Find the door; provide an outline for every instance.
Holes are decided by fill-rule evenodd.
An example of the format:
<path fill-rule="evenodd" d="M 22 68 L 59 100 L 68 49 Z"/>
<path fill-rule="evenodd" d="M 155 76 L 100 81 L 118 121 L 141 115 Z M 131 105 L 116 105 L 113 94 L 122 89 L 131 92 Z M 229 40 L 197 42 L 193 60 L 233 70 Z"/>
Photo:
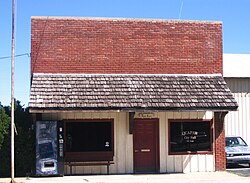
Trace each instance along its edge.
<path fill-rule="evenodd" d="M 155 173 L 159 171 L 159 124 L 158 119 L 135 119 L 134 124 L 133 142 L 134 146 L 133 148 L 134 152 L 134 172 L 137 173 Z"/>

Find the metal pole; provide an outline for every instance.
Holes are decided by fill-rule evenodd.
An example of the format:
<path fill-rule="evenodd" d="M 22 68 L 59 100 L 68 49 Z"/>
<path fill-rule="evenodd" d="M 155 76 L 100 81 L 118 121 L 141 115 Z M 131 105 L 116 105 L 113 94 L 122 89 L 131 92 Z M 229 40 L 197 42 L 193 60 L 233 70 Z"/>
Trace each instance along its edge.
<path fill-rule="evenodd" d="M 15 10 L 16 0 L 12 0 L 12 52 L 11 57 L 12 55 L 11 61 L 12 65 L 11 63 L 11 181 L 12 183 L 15 182 L 14 177 L 15 173 L 14 175 L 14 102 L 15 104 L 14 97 L 14 79 L 15 61 Z"/>

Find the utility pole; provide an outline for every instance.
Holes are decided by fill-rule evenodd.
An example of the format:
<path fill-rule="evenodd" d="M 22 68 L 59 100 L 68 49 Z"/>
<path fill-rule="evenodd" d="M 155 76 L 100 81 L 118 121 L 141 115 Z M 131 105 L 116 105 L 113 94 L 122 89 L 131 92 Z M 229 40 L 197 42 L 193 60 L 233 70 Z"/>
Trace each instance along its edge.
<path fill-rule="evenodd" d="M 14 156 L 14 130 L 15 126 L 14 121 L 14 105 L 15 101 L 14 94 L 14 80 L 15 62 L 15 12 L 16 0 L 12 0 L 12 46 L 11 61 L 12 65 L 11 63 L 11 183 L 15 183 L 14 176 Z"/>

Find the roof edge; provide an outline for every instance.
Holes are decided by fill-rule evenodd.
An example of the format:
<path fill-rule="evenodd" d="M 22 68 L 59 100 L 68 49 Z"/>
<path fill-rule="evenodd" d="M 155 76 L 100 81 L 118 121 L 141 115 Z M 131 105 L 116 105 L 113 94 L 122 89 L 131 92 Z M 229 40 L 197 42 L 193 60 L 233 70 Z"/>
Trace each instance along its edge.
<path fill-rule="evenodd" d="M 81 75 L 88 76 L 221 76 L 222 78 L 222 74 L 221 73 L 213 74 L 135 74 L 125 74 L 121 73 L 107 74 L 102 74 L 98 73 L 94 74 L 95 73 L 91 74 L 77 73 L 33 73 L 34 76 L 47 76 L 51 75 L 58 76 L 62 75 L 69 76 L 77 76 Z"/>
<path fill-rule="evenodd" d="M 85 20 L 106 21 L 124 21 L 139 22 L 143 21 L 144 22 L 154 22 L 152 23 L 161 22 L 167 22 L 186 23 L 190 23 L 205 24 L 203 23 L 210 24 L 222 24 L 222 21 L 214 20 L 188 20 L 170 19 L 164 19 L 158 18 L 160 19 L 154 18 L 131 18 L 113 17 L 79 17 L 61 16 L 31 16 L 31 19 L 55 20 Z"/>
<path fill-rule="evenodd" d="M 99 108 L 101 109 L 93 108 L 85 108 L 87 109 L 81 108 L 36 108 L 30 107 L 29 110 L 30 113 L 54 113 L 63 112 L 61 113 L 68 112 L 195 112 L 204 112 L 209 111 L 214 112 L 233 111 L 237 111 L 237 108 L 235 107 L 230 107 L 212 108 L 175 108 L 165 109 L 157 108 L 159 109 L 147 108 L 149 109 L 143 108 Z"/>

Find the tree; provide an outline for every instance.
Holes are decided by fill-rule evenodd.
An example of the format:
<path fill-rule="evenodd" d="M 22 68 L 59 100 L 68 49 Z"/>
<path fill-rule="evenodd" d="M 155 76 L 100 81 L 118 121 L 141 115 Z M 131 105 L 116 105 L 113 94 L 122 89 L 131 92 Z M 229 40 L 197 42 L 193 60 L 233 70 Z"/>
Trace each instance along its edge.
<path fill-rule="evenodd" d="M 20 101 L 15 101 L 15 125 L 17 130 L 17 134 L 15 134 L 15 172 L 16 176 L 26 176 L 26 174 L 31 172 L 35 167 L 35 133 L 33 129 L 32 128 L 32 124 L 29 113 L 29 108 L 24 108 L 24 106 L 22 106 Z M 0 150 L 0 177 L 5 177 L 10 176 L 10 133 L 7 133 L 5 136 L 2 148 L 2 150 Z M 6 115 L 10 116 L 11 111 L 9 106 L 5 106 L 7 107 L 3 107 Z M 9 127 L 8 125 L 7 132 L 9 131 Z M 9 120 L 8 123 L 9 125 Z"/>
<path fill-rule="evenodd" d="M 1 175 L 0 177 L 2 177 L 2 175 L 6 174 L 7 170 L 10 166 L 5 163 L 10 162 L 10 158 L 9 139 L 9 132 L 10 122 L 10 118 L 7 114 L 4 107 L 1 104 L 0 106 L 0 175 Z"/>
<path fill-rule="evenodd" d="M 35 133 L 33 129 L 32 128 L 32 123 L 29 112 L 29 108 L 25 108 L 22 106 L 20 101 L 16 101 L 15 104 L 15 123 L 17 130 L 17 135 L 15 135 L 15 153 L 16 171 L 16 175 L 19 176 L 24 176 L 28 173 L 29 173 L 34 169 L 35 163 Z"/>
<path fill-rule="evenodd" d="M 6 113 L 2 105 L 1 104 L 0 102 L 0 149 L 1 151 L 2 145 L 4 141 L 5 136 L 9 133 L 10 119 L 10 118 Z"/>

